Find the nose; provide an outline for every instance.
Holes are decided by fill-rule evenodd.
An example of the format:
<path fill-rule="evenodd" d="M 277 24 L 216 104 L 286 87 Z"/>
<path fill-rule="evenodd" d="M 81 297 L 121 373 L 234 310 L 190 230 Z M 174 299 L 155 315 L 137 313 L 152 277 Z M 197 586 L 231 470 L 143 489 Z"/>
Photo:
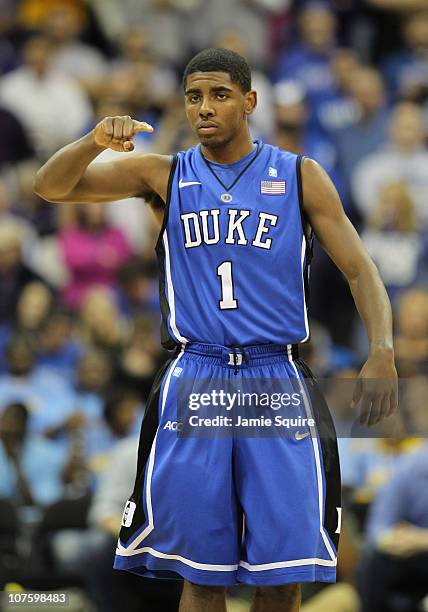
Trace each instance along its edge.
<path fill-rule="evenodd" d="M 214 116 L 214 111 L 212 106 L 210 102 L 210 98 L 208 96 L 204 96 L 202 100 L 201 105 L 199 109 L 199 115 L 202 117 Z"/>

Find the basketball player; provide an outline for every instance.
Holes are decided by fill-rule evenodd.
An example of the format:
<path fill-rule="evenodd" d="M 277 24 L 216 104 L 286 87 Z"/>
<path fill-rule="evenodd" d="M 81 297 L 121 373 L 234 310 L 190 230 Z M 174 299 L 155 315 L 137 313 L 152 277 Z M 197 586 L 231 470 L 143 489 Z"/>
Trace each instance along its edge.
<path fill-rule="evenodd" d="M 392 413 L 396 404 L 396 373 L 393 356 L 391 308 L 385 289 L 357 234 L 344 213 L 337 192 L 325 171 L 315 162 L 252 139 L 247 123 L 257 104 L 257 93 L 251 89 L 250 67 L 240 55 L 223 49 L 206 49 L 194 57 L 186 67 L 183 80 L 186 115 L 201 144 L 171 157 L 151 154 L 131 155 L 135 133 L 153 128 L 128 117 L 107 117 L 84 137 L 58 151 L 38 173 L 35 190 L 41 197 L 54 202 L 106 202 L 139 195 L 150 203 L 162 227 L 156 248 L 159 259 L 163 346 L 176 352 L 158 374 L 150 395 L 141 433 L 135 488 L 125 507 L 114 567 L 149 577 L 185 579 L 180 611 L 224 612 L 226 589 L 237 582 L 257 586 L 252 612 L 296 611 L 300 606 L 300 582 L 335 581 L 337 547 L 340 528 L 340 482 L 335 435 L 330 416 L 307 367 L 298 357 L 298 344 L 309 339 L 305 289 L 311 254 L 311 231 L 346 277 L 369 338 L 370 354 L 359 376 L 354 402 L 361 406 L 361 421 L 371 426 Z M 238 381 L 241 386 L 266 380 L 264 391 L 278 381 L 296 383 L 302 392 L 301 415 L 306 415 L 308 424 L 289 436 L 219 436 L 216 429 L 209 437 L 177 436 L 180 384 L 185 378 L 196 390 L 200 381 Z M 106 147 L 126 154 L 108 163 L 92 163 Z"/>

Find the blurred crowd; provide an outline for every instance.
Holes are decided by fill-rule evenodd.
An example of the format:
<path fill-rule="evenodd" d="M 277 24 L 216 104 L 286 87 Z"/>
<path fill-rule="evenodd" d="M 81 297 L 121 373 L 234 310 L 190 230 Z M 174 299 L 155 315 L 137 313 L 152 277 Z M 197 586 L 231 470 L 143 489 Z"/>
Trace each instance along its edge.
<path fill-rule="evenodd" d="M 160 347 L 155 243 L 159 229 L 141 198 L 107 204 L 57 205 L 40 200 L 31 189 L 36 170 L 59 148 L 90 130 L 105 116 L 128 115 L 155 126 L 153 134 L 138 134 L 135 149 L 168 155 L 197 143 L 184 115 L 180 73 L 192 55 L 206 46 L 228 47 L 248 57 L 260 103 L 250 122 L 253 137 L 317 160 L 331 175 L 347 212 L 379 270 L 393 304 L 397 370 L 405 382 L 407 414 L 401 414 L 393 428 L 372 435 L 357 429 L 345 382 L 356 378 L 368 348 L 347 284 L 323 251 L 316 247 L 310 286 L 311 341 L 302 352 L 316 376 L 330 379 L 327 392 L 340 436 L 345 506 L 339 568 L 340 584 L 305 594 L 304 610 L 374 612 L 428 610 L 428 540 L 428 495 L 428 453 L 422 437 L 428 426 L 425 410 L 428 385 L 428 0 L 0 0 L 0 587 L 13 581 L 37 588 L 80 586 L 95 611 L 156 610 L 161 597 L 167 609 L 176 610 L 180 583 L 166 581 L 161 590 L 151 581 L 111 571 L 111 562 L 123 506 L 133 486 L 139 430 L 153 376 L 168 356 Z M 107 150 L 99 158 L 99 162 L 120 154 Z"/>

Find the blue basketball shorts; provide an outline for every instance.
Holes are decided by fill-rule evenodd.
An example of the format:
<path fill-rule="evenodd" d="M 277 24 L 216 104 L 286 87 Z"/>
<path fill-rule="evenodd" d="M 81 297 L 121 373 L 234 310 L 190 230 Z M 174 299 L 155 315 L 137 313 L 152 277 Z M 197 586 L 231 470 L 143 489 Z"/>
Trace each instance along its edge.
<path fill-rule="evenodd" d="M 185 579 L 200 585 L 234 585 L 238 583 L 265 586 L 304 582 L 334 582 L 336 578 L 337 549 L 341 523 L 340 474 L 335 430 L 328 408 L 309 369 L 298 357 L 296 346 L 265 345 L 237 348 L 192 343 L 182 348 L 161 368 L 152 387 L 141 429 L 135 487 L 125 506 L 114 564 L 115 569 L 127 570 L 145 577 Z"/>

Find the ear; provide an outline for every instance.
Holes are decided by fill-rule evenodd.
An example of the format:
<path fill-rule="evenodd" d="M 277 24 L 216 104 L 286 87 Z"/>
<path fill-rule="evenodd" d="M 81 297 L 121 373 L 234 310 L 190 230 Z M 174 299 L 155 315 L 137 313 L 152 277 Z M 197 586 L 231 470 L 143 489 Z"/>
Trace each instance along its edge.
<path fill-rule="evenodd" d="M 244 109 L 244 115 L 247 116 L 251 115 L 254 111 L 257 105 L 257 92 L 253 90 L 251 90 L 251 91 L 245 94 Z"/>

